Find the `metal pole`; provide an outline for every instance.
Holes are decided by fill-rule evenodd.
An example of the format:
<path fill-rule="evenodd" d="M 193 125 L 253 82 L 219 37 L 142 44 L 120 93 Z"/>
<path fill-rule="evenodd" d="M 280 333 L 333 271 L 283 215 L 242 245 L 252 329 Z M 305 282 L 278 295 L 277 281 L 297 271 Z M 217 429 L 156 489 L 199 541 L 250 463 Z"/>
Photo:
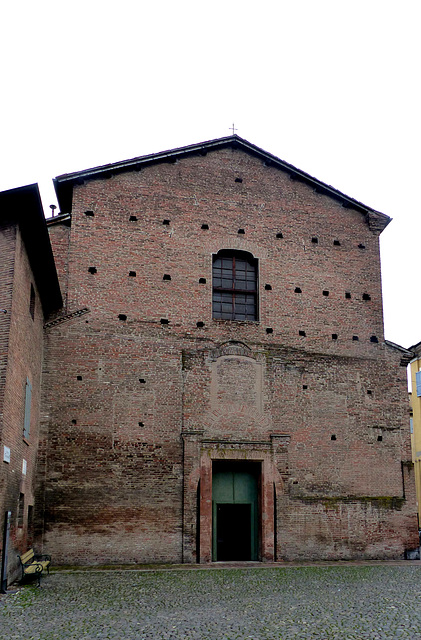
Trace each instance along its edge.
<path fill-rule="evenodd" d="M 6 511 L 4 521 L 2 555 L 1 578 L 1 585 L 0 592 L 4 594 L 7 593 L 7 567 L 8 547 L 10 530 L 11 520 L 11 511 Z"/>

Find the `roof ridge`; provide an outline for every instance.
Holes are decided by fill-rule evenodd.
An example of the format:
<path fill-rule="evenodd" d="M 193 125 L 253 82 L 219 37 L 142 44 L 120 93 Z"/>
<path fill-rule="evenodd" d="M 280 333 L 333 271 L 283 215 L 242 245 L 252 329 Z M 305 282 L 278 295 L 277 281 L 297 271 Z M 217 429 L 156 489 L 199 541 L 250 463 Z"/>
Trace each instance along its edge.
<path fill-rule="evenodd" d="M 291 178 L 307 183 L 319 192 L 340 201 L 343 206 L 356 209 L 363 214 L 372 217 L 368 222 L 373 223 L 373 230 L 382 231 L 392 219 L 388 216 L 347 195 L 330 185 L 321 181 L 304 171 L 268 152 L 235 134 L 227 136 L 159 152 L 136 157 L 83 170 L 57 176 L 54 180 L 54 184 L 61 209 L 70 207 L 70 198 L 68 192 L 76 184 L 81 181 L 100 178 L 127 171 L 140 170 L 142 166 L 159 162 L 174 162 L 177 157 L 192 154 L 206 155 L 210 151 L 230 146 L 240 149 L 262 159 L 269 166 L 273 166 L 289 173 Z"/>

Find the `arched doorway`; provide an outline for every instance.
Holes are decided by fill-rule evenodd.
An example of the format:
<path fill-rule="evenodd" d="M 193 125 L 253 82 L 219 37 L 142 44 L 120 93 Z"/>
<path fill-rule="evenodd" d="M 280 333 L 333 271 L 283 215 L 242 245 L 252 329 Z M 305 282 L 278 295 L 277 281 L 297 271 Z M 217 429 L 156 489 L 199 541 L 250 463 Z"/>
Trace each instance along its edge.
<path fill-rule="evenodd" d="M 245 561 L 258 559 L 259 539 L 259 499 L 260 463 L 232 461 L 214 461 L 212 467 L 212 561 Z"/>

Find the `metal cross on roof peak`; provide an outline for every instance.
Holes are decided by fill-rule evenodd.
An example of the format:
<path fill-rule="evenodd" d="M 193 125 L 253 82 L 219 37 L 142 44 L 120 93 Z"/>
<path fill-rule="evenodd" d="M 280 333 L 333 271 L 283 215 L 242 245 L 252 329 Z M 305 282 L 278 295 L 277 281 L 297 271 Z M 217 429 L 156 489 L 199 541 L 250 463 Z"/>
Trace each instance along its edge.
<path fill-rule="evenodd" d="M 235 132 L 236 131 L 239 129 L 235 128 L 235 127 L 233 122 L 232 127 L 229 128 L 232 130 L 232 133 L 234 136 Z"/>

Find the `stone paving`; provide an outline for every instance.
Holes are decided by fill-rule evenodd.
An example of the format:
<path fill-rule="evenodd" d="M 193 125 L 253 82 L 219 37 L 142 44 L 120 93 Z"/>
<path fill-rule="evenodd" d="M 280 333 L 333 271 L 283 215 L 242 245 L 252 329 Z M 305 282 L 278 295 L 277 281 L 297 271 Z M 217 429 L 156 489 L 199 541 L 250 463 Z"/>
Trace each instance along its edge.
<path fill-rule="evenodd" d="M 294 566 L 281 567 L 192 569 L 141 571 L 128 570 L 100 571 L 58 571 L 44 578 L 40 589 L 32 585 L 21 587 L 0 599 L 0 638 L 33 640 L 73 639 L 182 640 L 282 640 L 421 639 L 421 565 L 408 563 L 404 565 Z"/>

